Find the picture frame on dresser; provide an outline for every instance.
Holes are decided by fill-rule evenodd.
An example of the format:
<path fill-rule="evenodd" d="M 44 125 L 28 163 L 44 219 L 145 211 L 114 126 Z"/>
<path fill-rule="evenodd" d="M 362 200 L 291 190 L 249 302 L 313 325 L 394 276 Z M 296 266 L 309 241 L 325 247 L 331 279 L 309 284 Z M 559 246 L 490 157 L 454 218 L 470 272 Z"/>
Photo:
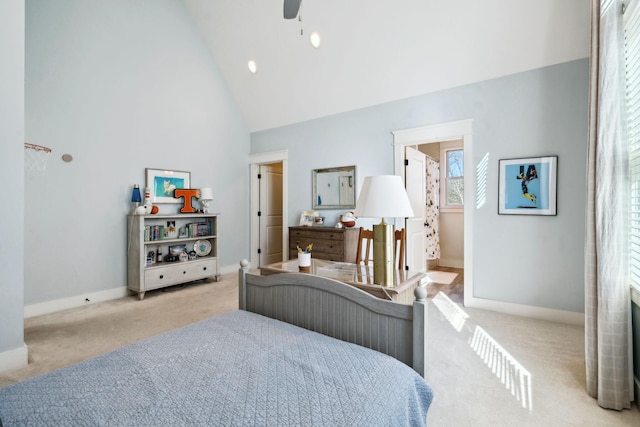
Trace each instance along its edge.
<path fill-rule="evenodd" d="M 312 211 L 304 211 L 301 215 L 299 223 L 299 226 L 313 226 L 315 222 L 315 219 L 319 216 L 318 212 Z"/>
<path fill-rule="evenodd" d="M 146 187 L 150 189 L 150 195 L 153 203 L 165 203 L 178 204 L 182 202 L 179 198 L 174 198 L 174 193 L 175 189 L 189 189 L 191 185 L 191 173 L 187 171 L 169 170 L 145 168 L 146 182 Z"/>

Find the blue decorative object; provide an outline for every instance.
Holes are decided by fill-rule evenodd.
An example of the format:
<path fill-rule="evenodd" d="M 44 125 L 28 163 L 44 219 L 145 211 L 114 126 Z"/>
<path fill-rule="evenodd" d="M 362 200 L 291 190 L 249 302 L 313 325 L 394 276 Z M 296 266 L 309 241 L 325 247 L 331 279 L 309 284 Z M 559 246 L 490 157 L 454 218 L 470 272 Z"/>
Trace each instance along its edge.
<path fill-rule="evenodd" d="M 135 213 L 136 208 L 140 205 L 142 199 L 140 191 L 139 186 L 138 184 L 135 184 L 132 191 L 131 200 L 133 207 L 132 213 Z"/>

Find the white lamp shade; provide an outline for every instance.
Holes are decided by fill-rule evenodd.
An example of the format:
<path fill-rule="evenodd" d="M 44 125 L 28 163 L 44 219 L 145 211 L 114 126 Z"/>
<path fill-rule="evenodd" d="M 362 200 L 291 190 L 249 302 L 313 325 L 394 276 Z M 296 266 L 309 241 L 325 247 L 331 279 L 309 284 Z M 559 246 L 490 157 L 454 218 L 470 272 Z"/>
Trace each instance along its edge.
<path fill-rule="evenodd" d="M 356 204 L 355 216 L 359 217 L 380 218 L 399 218 L 414 217 L 414 213 L 411 206 L 407 193 L 400 176 L 394 175 L 366 176 Z"/>
<path fill-rule="evenodd" d="M 200 191 L 200 195 L 199 199 L 202 200 L 213 200 L 213 193 L 212 188 L 201 188 Z"/>

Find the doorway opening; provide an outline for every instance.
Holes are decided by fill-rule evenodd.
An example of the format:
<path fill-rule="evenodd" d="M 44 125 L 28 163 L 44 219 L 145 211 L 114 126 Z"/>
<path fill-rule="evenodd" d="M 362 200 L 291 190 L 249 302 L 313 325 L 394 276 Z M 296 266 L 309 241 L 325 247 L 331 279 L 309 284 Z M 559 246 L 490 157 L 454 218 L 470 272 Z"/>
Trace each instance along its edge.
<path fill-rule="evenodd" d="M 288 213 L 287 209 L 288 201 L 287 181 L 288 161 L 288 151 L 279 151 L 251 155 L 250 161 L 251 187 L 250 193 L 251 251 L 250 267 L 253 268 L 285 260 L 287 256 L 288 238 Z"/>
<path fill-rule="evenodd" d="M 462 295 L 457 296 L 460 301 L 455 301 L 468 306 L 473 296 L 473 286 L 472 231 L 473 195 L 475 191 L 475 183 L 473 178 L 472 151 L 472 120 L 455 121 L 436 125 L 400 130 L 392 132 L 394 137 L 394 173 L 406 179 L 408 172 L 405 163 L 407 148 L 446 141 L 462 141 L 464 157 L 464 193 L 468 196 L 464 197 L 462 219 L 463 239 L 462 248 L 462 266 L 453 281 L 445 286 L 455 286 L 456 282 L 462 282 L 460 287 Z M 414 265 L 409 264 L 411 270 L 427 271 L 426 245 L 417 239 L 413 239 L 413 243 L 407 239 L 407 260 L 413 260 Z M 417 220 L 405 220 L 407 231 L 411 228 L 416 228 L 416 234 L 425 232 L 419 228 L 424 226 L 426 219 L 426 212 Z M 442 265 L 437 268 L 440 270 L 460 268 L 455 266 L 451 267 Z M 433 266 L 433 271 L 437 267 Z"/>
<path fill-rule="evenodd" d="M 259 267 L 281 261 L 283 260 L 283 226 L 282 216 L 283 212 L 282 197 L 282 161 L 277 163 L 263 164 L 259 165 L 258 181 L 259 179 L 259 205 L 258 209 L 259 213 L 258 217 L 259 225 L 259 242 L 258 255 Z"/>
<path fill-rule="evenodd" d="M 425 155 L 426 181 L 426 203 L 424 229 L 426 268 L 430 283 L 427 289 L 427 296 L 431 298 L 440 293 L 447 295 L 454 302 L 464 305 L 464 148 L 462 139 L 442 141 L 434 141 L 412 147 Z"/>

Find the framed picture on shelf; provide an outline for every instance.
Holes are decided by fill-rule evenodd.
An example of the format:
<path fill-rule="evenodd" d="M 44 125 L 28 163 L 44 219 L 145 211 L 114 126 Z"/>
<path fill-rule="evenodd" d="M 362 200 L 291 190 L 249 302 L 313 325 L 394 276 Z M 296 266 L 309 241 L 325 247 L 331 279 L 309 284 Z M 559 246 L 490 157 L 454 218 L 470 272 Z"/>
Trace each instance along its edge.
<path fill-rule="evenodd" d="M 177 204 L 181 203 L 181 199 L 174 198 L 174 191 L 177 189 L 186 189 L 190 188 L 190 172 L 184 171 L 165 170 L 146 168 L 146 185 L 150 190 L 151 199 L 153 203 L 172 203 Z"/>
<path fill-rule="evenodd" d="M 516 215 L 557 215 L 557 156 L 547 156 L 545 157 L 535 157 L 508 159 L 499 159 L 499 202 L 498 213 Z"/>
<path fill-rule="evenodd" d="M 170 245 L 169 248 L 169 254 L 175 256 L 177 256 L 184 252 L 186 252 L 186 244 L 179 244 L 177 245 Z"/>
<path fill-rule="evenodd" d="M 176 238 L 178 238 L 178 231 L 175 224 L 175 220 L 170 220 L 172 221 L 167 221 L 166 233 L 165 237 L 169 239 Z"/>
<path fill-rule="evenodd" d="M 187 235 L 187 231 L 186 227 L 180 227 L 178 230 L 178 238 L 184 238 L 188 237 Z"/>

